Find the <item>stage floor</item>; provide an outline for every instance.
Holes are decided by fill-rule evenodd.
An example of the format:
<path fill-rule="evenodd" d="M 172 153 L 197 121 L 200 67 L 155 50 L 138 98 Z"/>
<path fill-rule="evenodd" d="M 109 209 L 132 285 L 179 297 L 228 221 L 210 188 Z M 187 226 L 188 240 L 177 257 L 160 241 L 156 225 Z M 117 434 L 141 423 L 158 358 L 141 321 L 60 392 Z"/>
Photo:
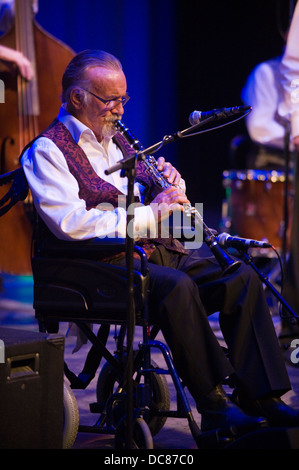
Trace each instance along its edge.
<path fill-rule="evenodd" d="M 33 296 L 33 284 L 31 276 L 16 276 L 2 275 L 2 289 L 0 293 L 0 326 L 24 330 L 38 331 L 38 326 L 34 316 L 34 312 L 32 304 Z M 162 429 L 153 439 L 155 449 L 196 449 L 197 447 L 191 434 L 187 420 L 183 418 L 168 418 Z M 90 412 L 88 404 L 96 402 L 96 396 L 97 374 L 86 390 L 73 390 L 77 401 L 81 425 L 93 425 L 97 421 L 98 415 Z M 108 435 L 79 432 L 72 449 L 114 449 L 114 437 Z M 89 342 L 76 353 L 72 352 L 75 346 L 76 340 L 74 336 L 67 335 L 65 339 L 65 361 L 70 369 L 77 374 L 81 371 L 87 354 L 90 348 Z M 291 362 L 291 352 L 294 350 L 290 348 L 283 351 L 293 389 L 284 396 L 284 401 L 299 410 L 299 367 Z M 221 333 L 218 327 L 217 313 L 210 318 L 211 325 L 220 342 L 222 341 Z M 166 375 L 169 386 L 171 401 L 171 410 L 176 408 L 176 395 L 175 388 Z M 187 396 L 196 422 L 200 427 L 200 418 L 192 398 L 187 391 Z M 160 367 L 164 366 L 163 360 L 160 353 L 153 352 L 152 358 Z M 280 317 L 276 314 L 271 315 L 278 335 L 280 330 Z M 114 352 L 114 326 L 109 338 L 109 350 Z M 68 324 L 62 323 L 59 333 L 66 335 L 68 330 Z M 141 338 L 141 331 L 137 326 L 135 338 L 136 346 Z M 157 339 L 165 342 L 161 334 Z"/>

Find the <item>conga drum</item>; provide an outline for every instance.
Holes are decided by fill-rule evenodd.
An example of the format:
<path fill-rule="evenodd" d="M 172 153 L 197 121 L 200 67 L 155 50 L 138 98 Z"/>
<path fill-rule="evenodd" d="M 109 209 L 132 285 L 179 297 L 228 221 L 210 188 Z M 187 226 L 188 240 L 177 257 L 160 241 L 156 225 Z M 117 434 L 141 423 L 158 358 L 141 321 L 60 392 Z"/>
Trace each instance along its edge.
<path fill-rule="evenodd" d="M 233 235 L 241 237 L 259 240 L 265 240 L 272 244 L 276 249 L 281 250 L 283 246 L 285 219 L 285 188 L 286 184 L 285 173 L 280 171 L 252 170 L 240 170 L 232 171 L 228 170 L 223 172 L 223 183 L 225 190 L 225 202 L 227 210 L 224 223 L 225 229 Z M 290 239 L 292 207 L 293 205 L 293 184 L 291 176 L 288 183 L 288 193 L 287 191 L 289 221 L 287 229 L 287 247 Z"/>

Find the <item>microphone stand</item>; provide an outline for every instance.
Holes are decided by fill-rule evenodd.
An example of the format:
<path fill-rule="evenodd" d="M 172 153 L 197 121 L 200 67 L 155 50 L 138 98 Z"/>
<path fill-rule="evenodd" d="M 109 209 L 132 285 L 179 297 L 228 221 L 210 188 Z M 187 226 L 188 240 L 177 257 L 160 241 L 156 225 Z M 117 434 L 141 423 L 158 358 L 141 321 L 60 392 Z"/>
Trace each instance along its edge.
<path fill-rule="evenodd" d="M 282 246 L 283 260 L 283 265 L 285 270 L 287 258 L 287 232 L 289 224 L 289 203 L 288 205 L 289 199 L 289 174 L 290 152 L 289 148 L 290 138 L 290 133 L 289 129 L 285 129 L 284 147 L 285 159 L 285 170 L 284 193 L 284 219 L 283 242 Z"/>
<path fill-rule="evenodd" d="M 129 206 L 134 209 L 134 186 L 136 171 L 136 162 L 139 160 L 144 160 L 145 156 L 152 153 L 164 145 L 171 143 L 185 136 L 190 135 L 202 126 L 206 124 L 210 121 L 214 120 L 214 115 L 207 119 L 182 131 L 179 131 L 171 135 L 165 136 L 163 140 L 143 150 L 122 159 L 114 165 L 104 171 L 106 175 L 110 175 L 116 171 L 121 170 L 121 176 L 127 176 L 128 182 L 128 187 L 126 203 L 127 214 L 126 221 L 126 262 L 128 281 L 128 300 L 127 323 L 127 359 L 125 379 L 127 392 L 126 397 L 126 414 L 127 426 L 125 427 L 126 437 L 126 448 L 131 449 L 133 440 L 133 386 L 132 381 L 133 367 L 132 352 L 134 335 L 135 315 L 134 282 L 134 269 L 133 265 L 134 255 L 134 238 L 129 236 L 128 226 L 134 220 L 134 211 L 128 210 Z"/>
<path fill-rule="evenodd" d="M 132 205 L 134 202 L 134 187 L 136 168 L 137 155 L 136 154 L 127 158 L 123 159 L 117 164 L 117 168 L 112 167 L 105 171 L 108 174 L 112 173 L 120 168 L 122 177 L 127 177 L 128 181 L 128 188 L 126 202 L 126 208 L 127 212 L 126 217 L 126 250 L 126 262 L 128 282 L 128 298 L 127 321 L 127 354 L 126 371 L 124 379 L 126 386 L 126 419 L 127 425 L 125 426 L 126 448 L 128 449 L 132 449 L 133 435 L 133 385 L 132 381 L 133 369 L 133 360 L 132 356 L 133 352 L 133 346 L 135 319 L 134 279 L 134 269 L 133 265 L 134 255 L 134 238 L 129 236 L 128 228 L 133 221 L 134 217 L 134 210 L 128 210 L 130 205 L 134 208 Z"/>
<path fill-rule="evenodd" d="M 173 134 L 165 136 L 163 140 L 145 149 L 141 150 L 136 153 L 137 160 L 144 160 L 145 156 L 153 153 L 160 148 L 165 145 L 173 142 L 188 135 L 192 136 L 192 133 L 197 131 L 201 127 L 214 119 L 212 115 L 211 117 L 182 131 L 179 131 Z M 132 159 L 135 160 L 135 156 L 130 156 L 122 159 L 114 165 L 109 168 L 105 170 L 105 174 L 109 175 L 113 173 L 118 170 L 123 170 L 126 166 Z"/>
<path fill-rule="evenodd" d="M 128 298 L 127 321 L 127 354 L 126 371 L 124 379 L 126 386 L 126 418 L 127 426 L 125 426 L 126 440 L 126 449 L 132 449 L 133 435 L 133 386 L 132 382 L 133 366 L 132 352 L 134 336 L 135 314 L 134 283 L 134 268 L 133 264 L 134 256 L 134 238 L 129 236 L 129 232 L 128 228 L 133 221 L 134 217 L 134 193 L 134 186 L 136 171 L 136 161 L 144 159 L 147 154 L 152 153 L 154 149 L 158 149 L 163 143 L 170 143 L 177 139 L 181 133 L 177 132 L 175 135 L 169 136 L 165 140 L 154 145 L 145 150 L 139 152 L 122 159 L 111 167 L 105 170 L 105 174 L 109 175 L 121 169 L 121 176 L 128 178 L 128 186 L 126 202 L 127 215 L 126 218 L 126 262 L 128 281 Z M 181 132 L 184 134 L 194 131 L 204 123 L 200 123 Z M 128 210 L 130 204 L 133 210 Z"/>
<path fill-rule="evenodd" d="M 299 323 L 299 317 L 282 297 L 281 295 L 271 283 L 266 275 L 261 272 L 252 261 L 252 257 L 247 252 L 248 248 L 244 247 L 245 248 L 240 248 L 238 249 L 245 262 L 252 267 L 252 268 L 258 275 L 261 280 L 271 291 L 278 300 L 291 315 L 292 321 L 292 323 L 296 323 L 295 322 Z"/>
<path fill-rule="evenodd" d="M 186 137 L 191 137 L 194 133 L 196 136 L 196 131 L 203 126 L 210 122 L 215 120 L 214 114 L 206 119 L 181 131 L 176 132 L 176 133 L 164 136 L 163 140 L 145 149 L 140 150 L 136 154 L 138 160 L 144 160 L 145 156 L 153 153 L 165 145 Z M 126 163 L 134 157 L 130 156 L 120 160 L 118 163 L 105 170 L 105 174 L 109 175 L 113 173 L 118 170 L 121 170 L 125 167 Z M 241 117 L 241 118 L 245 117 L 245 114 Z M 231 121 L 232 124 L 235 121 Z"/>

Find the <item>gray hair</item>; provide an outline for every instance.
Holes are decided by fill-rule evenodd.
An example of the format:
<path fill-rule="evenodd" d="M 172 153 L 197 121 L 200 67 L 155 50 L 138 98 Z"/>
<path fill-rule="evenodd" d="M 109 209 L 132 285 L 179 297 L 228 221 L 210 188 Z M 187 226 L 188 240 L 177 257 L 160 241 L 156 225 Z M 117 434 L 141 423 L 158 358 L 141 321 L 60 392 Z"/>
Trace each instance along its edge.
<path fill-rule="evenodd" d="M 86 82 L 83 78 L 87 69 L 91 67 L 97 67 L 108 68 L 118 70 L 122 70 L 121 62 L 113 55 L 104 51 L 98 50 L 84 50 L 76 55 L 69 63 L 64 73 L 62 80 L 62 102 L 68 102 L 71 90 L 76 86 L 84 86 Z"/>

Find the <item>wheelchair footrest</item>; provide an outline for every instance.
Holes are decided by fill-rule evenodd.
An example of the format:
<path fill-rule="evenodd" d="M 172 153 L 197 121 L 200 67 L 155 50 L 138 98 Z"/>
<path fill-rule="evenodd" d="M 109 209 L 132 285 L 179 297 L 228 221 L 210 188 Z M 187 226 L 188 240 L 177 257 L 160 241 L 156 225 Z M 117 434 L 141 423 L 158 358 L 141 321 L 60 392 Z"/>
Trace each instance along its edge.
<path fill-rule="evenodd" d="M 217 429 L 205 432 L 203 432 L 198 436 L 196 438 L 196 444 L 199 449 L 219 449 L 224 448 L 230 444 L 234 441 L 233 435 L 228 432 L 226 433 Z"/>
<path fill-rule="evenodd" d="M 107 435 L 108 434 L 114 435 L 115 434 L 115 430 L 113 429 L 101 428 L 100 426 L 94 425 L 96 426 L 88 425 L 80 425 L 78 429 L 78 432 L 86 433 L 103 434 Z"/>

